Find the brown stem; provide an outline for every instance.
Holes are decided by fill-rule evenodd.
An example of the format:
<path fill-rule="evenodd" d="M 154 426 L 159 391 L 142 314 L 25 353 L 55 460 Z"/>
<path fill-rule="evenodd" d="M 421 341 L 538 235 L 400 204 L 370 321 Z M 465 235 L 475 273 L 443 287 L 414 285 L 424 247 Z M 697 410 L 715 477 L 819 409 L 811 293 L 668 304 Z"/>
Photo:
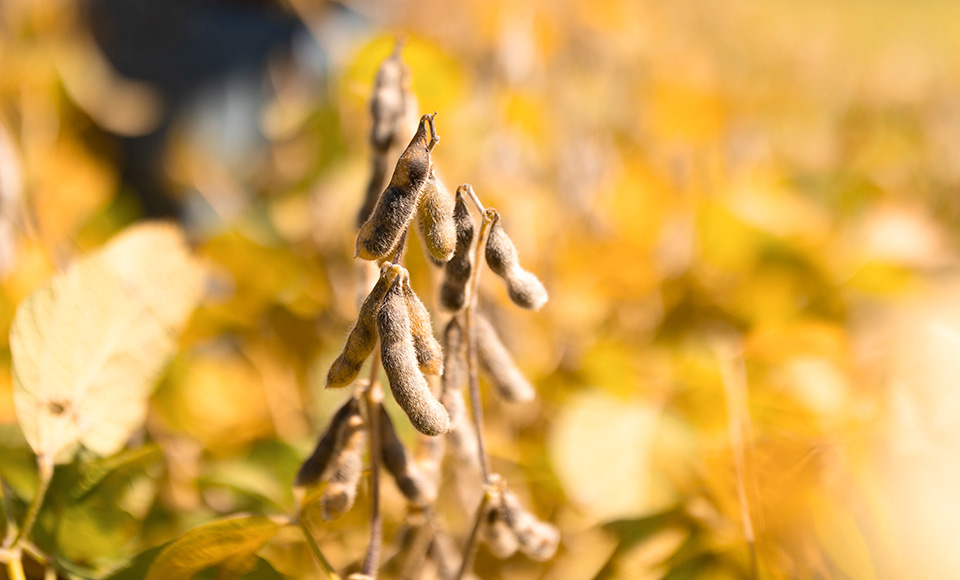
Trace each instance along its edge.
<path fill-rule="evenodd" d="M 371 516 L 370 539 L 363 566 L 363 573 L 375 579 L 379 565 L 382 540 L 382 518 L 379 505 L 380 495 L 380 477 L 381 441 L 379 424 L 383 392 L 378 379 L 380 359 L 376 345 L 371 364 L 369 381 L 364 394 L 366 403 L 371 475 Z"/>
<path fill-rule="evenodd" d="M 476 428 L 478 452 L 484 481 L 488 486 L 491 482 L 489 464 L 485 449 L 483 433 L 483 417 L 479 386 L 476 337 L 476 313 L 480 274 L 480 259 L 483 254 L 487 236 L 493 221 L 492 216 L 496 210 L 484 212 L 480 231 L 474 253 L 474 266 L 468 286 L 467 303 L 464 314 L 464 325 L 467 338 L 469 385 L 472 413 Z"/>
<path fill-rule="evenodd" d="M 494 493 L 499 493 L 500 483 L 499 477 L 493 476 L 486 486 L 480 504 L 477 509 L 473 527 L 463 552 L 463 557 L 460 569 L 455 580 L 462 580 L 467 572 L 472 569 L 478 543 L 479 533 L 487 507 Z"/>

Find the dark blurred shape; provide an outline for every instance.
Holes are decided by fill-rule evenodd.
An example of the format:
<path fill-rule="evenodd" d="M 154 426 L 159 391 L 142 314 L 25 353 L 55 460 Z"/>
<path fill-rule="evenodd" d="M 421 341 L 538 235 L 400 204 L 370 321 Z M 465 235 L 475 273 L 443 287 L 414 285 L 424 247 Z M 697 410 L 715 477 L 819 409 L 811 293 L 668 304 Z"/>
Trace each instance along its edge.
<path fill-rule="evenodd" d="M 162 172 L 165 142 L 171 124 L 199 90 L 234 74 L 260 75 L 270 54 L 288 48 L 294 35 L 302 28 L 301 22 L 274 2 L 264 1 L 189 0 L 91 0 L 85 7 L 90 30 L 106 57 L 119 73 L 132 79 L 148 82 L 162 94 L 165 107 L 163 121 L 155 132 L 139 137 L 118 137 L 120 153 L 118 164 L 124 184 L 134 190 L 141 200 L 146 216 L 167 217 L 179 214 L 178 204 L 170 197 Z"/>

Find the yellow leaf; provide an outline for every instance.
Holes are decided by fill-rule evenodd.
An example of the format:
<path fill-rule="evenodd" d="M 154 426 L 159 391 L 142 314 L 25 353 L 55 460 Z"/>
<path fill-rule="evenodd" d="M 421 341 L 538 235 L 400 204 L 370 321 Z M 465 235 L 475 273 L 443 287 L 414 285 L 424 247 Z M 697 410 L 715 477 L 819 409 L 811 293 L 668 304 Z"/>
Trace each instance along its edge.
<path fill-rule="evenodd" d="M 190 530 L 163 550 L 153 564 L 145 580 L 185 580 L 191 578 L 197 573 L 209 567 L 228 561 L 232 566 L 244 561 L 244 556 L 253 554 L 275 535 L 281 525 L 268 518 L 261 516 L 237 516 L 206 524 Z"/>
<path fill-rule="evenodd" d="M 200 298 L 204 271 L 187 250 L 182 232 L 173 225 L 154 223 L 129 228 L 100 251 L 77 262 L 19 305 L 10 334 L 14 371 L 14 401 L 20 425 L 30 446 L 38 455 L 68 462 L 79 443 L 101 455 L 110 455 L 120 450 L 133 431 L 141 425 L 146 412 L 146 402 L 158 374 L 175 350 L 177 336 Z"/>

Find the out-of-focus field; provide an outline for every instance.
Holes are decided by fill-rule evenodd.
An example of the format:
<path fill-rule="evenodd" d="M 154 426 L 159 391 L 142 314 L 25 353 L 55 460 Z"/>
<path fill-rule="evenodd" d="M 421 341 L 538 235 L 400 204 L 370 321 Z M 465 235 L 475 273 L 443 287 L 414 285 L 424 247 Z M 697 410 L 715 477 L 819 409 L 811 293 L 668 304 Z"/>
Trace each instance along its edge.
<path fill-rule="evenodd" d="M 135 445 L 156 444 L 160 449 L 108 497 L 64 502 L 37 525 L 64 560 L 62 573 L 92 578 L 200 523 L 234 512 L 289 513 L 295 505 L 290 483 L 321 428 L 347 393 L 324 391 L 324 377 L 356 315 L 355 216 L 368 181 L 368 100 L 376 68 L 401 32 L 422 112 L 438 111 L 435 161 L 449 187 L 471 182 L 484 203 L 498 208 L 527 268 L 541 276 L 552 298 L 540 313 L 517 312 L 493 275 L 483 281 L 485 303 L 540 397 L 533 403 L 513 407 L 485 393 L 487 441 L 494 470 L 505 475 L 528 506 L 563 532 L 560 552 L 546 564 L 516 556 L 501 562 L 481 547 L 476 572 L 485 578 L 745 578 L 752 573 L 751 533 L 759 578 L 960 578 L 960 387 L 960 4 L 946 0 L 657 2 L 565 0 L 317 4 L 298 0 L 285 9 L 309 23 L 264 66 L 214 81 L 175 115 L 152 85 L 120 75 L 98 47 L 80 5 L 58 0 L 5 0 L 0 6 L 0 475 L 15 495 L 30 498 L 37 469 L 16 425 L 8 332 L 16 307 L 54 274 L 148 213 L 148 205 L 120 171 L 128 140 L 166 126 L 154 161 L 156 180 L 211 274 L 205 294 L 155 392 Z M 323 553 L 340 569 L 362 558 L 367 539 L 368 495 L 362 485 L 357 506 L 340 521 L 314 526 Z M 279 573 L 298 578 L 323 577 L 297 529 L 275 536 L 259 554 Z M 474 507 L 471 482 L 448 475 L 441 501 L 449 529 L 463 539 Z M 384 499 L 386 538 L 393 539 L 405 513 L 400 495 L 388 482 Z M 431 271 L 415 242 L 407 258 L 415 289 L 431 297 Z"/>

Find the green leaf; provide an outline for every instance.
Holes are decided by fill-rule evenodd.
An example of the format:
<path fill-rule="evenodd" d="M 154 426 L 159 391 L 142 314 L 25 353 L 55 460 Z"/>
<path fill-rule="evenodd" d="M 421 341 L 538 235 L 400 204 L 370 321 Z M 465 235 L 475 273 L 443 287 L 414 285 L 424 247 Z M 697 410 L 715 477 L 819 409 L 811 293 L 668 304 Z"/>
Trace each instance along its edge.
<path fill-rule="evenodd" d="M 216 521 L 190 530 L 163 550 L 154 563 L 147 576 L 147 580 L 186 580 L 202 570 L 229 560 L 235 562 L 242 560 L 244 555 L 251 555 L 258 551 L 280 528 L 280 524 L 262 516 L 237 516 L 230 518 Z"/>
<path fill-rule="evenodd" d="M 147 399 L 162 368 L 175 351 L 177 336 L 200 299 L 203 282 L 203 269 L 189 253 L 182 232 L 172 224 L 152 223 L 131 227 L 111 241 L 105 248 L 80 260 L 24 301 L 18 308 L 10 334 L 14 373 L 14 400 L 19 423 L 30 446 L 40 457 L 53 457 L 58 464 L 70 461 L 80 444 L 103 457 L 117 453 L 145 418 Z"/>

